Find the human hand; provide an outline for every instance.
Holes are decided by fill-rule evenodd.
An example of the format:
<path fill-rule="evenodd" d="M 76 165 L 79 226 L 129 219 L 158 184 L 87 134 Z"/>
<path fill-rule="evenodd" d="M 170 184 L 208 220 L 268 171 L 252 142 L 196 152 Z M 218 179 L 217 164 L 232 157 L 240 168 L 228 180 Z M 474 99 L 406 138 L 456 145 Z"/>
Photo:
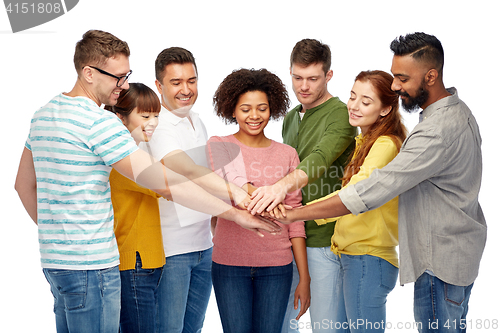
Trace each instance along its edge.
<path fill-rule="evenodd" d="M 285 212 L 284 214 L 280 212 L 282 211 L 277 210 L 276 212 L 277 208 L 271 212 L 264 211 L 259 215 L 265 218 L 271 219 L 275 221 L 279 222 L 283 224 L 290 224 L 296 221 L 298 221 L 297 220 L 294 213 L 297 208 L 293 209 L 289 206 L 287 205 L 283 205 L 283 208 L 285 208 Z"/>
<path fill-rule="evenodd" d="M 281 227 L 269 217 L 251 215 L 248 211 L 235 209 L 235 217 L 231 219 L 239 225 L 244 228 L 250 230 L 254 232 L 261 237 L 265 236 L 261 233 L 264 231 L 274 234 L 281 232 Z"/>
<path fill-rule="evenodd" d="M 275 208 L 279 204 L 283 201 L 287 193 L 285 189 L 279 185 L 275 184 L 270 186 L 264 186 L 260 187 L 253 192 L 251 196 L 251 201 L 247 208 L 251 213 L 253 215 L 257 214 L 261 214 L 265 210 L 269 212 Z"/>
<path fill-rule="evenodd" d="M 279 218 L 286 218 L 286 210 L 290 210 L 294 207 L 280 203 L 275 208 L 270 211 L 269 210 L 269 214 L 272 218 L 276 219 Z"/>
<path fill-rule="evenodd" d="M 310 305 L 310 278 L 306 280 L 301 279 L 295 291 L 294 304 L 294 309 L 298 309 L 299 303 L 299 299 L 300 301 L 300 310 L 298 315 L 295 320 L 299 320 L 302 315 L 305 314 Z"/>

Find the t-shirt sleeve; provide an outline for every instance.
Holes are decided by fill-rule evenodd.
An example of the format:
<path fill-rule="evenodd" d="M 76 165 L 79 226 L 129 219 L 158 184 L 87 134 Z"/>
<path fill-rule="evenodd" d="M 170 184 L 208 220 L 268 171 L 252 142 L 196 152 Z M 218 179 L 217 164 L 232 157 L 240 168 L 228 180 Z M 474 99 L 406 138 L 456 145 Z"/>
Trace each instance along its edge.
<path fill-rule="evenodd" d="M 138 148 L 130 133 L 127 129 L 116 116 L 112 115 L 102 117 L 95 121 L 92 127 L 89 131 L 88 143 L 90 148 L 96 155 L 100 156 L 106 165 L 110 166 L 126 157 L 136 151 Z"/>

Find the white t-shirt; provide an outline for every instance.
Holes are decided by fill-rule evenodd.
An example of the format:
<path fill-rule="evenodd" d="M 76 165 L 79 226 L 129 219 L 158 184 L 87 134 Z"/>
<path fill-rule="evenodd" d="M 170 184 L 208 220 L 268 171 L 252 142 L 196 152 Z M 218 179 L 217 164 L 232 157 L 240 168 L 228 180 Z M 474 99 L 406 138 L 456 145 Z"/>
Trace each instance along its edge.
<path fill-rule="evenodd" d="M 110 194 L 109 175 L 112 165 L 129 155 L 138 149 L 128 130 L 114 114 L 99 107 L 91 100 L 85 97 L 70 97 L 60 94 L 39 110 L 33 116 L 26 146 L 32 153 L 35 168 L 37 185 L 37 206 L 39 241 L 42 268 L 78 270 L 91 270 L 112 267 L 119 264 L 119 254 L 113 230 L 113 213 Z"/>
<path fill-rule="evenodd" d="M 161 222 L 164 250 L 167 257 L 180 254 L 206 250 L 212 246 L 210 227 L 210 215 L 195 211 L 162 198 L 159 201 Z M 169 153 L 176 150 L 183 150 L 196 164 L 208 167 L 206 153 L 207 131 L 198 114 L 191 111 L 189 116 L 193 124 L 193 126 L 187 117 L 182 118 L 175 115 L 162 106 L 159 118 L 159 123 L 149 144 L 150 152 L 155 159 L 160 160 Z M 141 144 L 141 149 L 148 150 Z"/>

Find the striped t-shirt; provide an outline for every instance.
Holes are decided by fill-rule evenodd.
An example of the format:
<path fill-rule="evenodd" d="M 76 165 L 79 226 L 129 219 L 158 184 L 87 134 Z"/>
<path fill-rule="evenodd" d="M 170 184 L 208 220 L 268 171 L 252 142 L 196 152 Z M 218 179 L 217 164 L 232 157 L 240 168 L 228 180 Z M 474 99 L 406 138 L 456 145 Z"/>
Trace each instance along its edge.
<path fill-rule="evenodd" d="M 70 97 L 60 94 L 34 114 L 26 147 L 32 151 L 37 183 L 37 204 L 39 239 L 42 268 L 84 270 L 100 269 L 119 265 L 119 254 L 113 230 L 113 212 L 110 196 L 109 175 L 112 164 L 119 161 L 135 151 L 137 147 L 129 132 L 115 115 L 97 106 L 95 102 L 85 97 Z"/>

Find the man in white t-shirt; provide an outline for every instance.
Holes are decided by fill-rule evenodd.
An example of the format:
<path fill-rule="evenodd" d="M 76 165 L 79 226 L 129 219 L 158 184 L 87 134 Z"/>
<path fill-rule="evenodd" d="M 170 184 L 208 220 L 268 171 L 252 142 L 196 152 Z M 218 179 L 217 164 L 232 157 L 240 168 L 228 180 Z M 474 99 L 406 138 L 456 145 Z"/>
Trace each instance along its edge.
<path fill-rule="evenodd" d="M 53 293 L 57 332 L 118 332 L 119 326 L 121 282 L 118 268 L 119 255 L 113 230 L 113 212 L 110 199 L 109 174 L 112 167 L 125 176 L 171 200 L 213 215 L 225 216 L 250 229 L 276 230 L 230 206 L 206 192 L 193 182 L 163 166 L 137 147 L 129 132 L 117 117 L 99 107 L 103 104 L 115 105 L 121 91 L 128 88 L 128 79 L 131 72 L 129 64 L 130 51 L 127 43 L 104 31 L 90 30 L 84 34 L 81 40 L 76 44 L 74 62 L 78 76 L 73 90 L 58 95 L 35 113 L 31 122 L 30 132 L 23 151 L 15 184 L 15 188 L 27 212 L 38 227 L 42 268 Z"/>
<path fill-rule="evenodd" d="M 166 261 L 159 289 L 160 332 L 197 332 L 201 330 L 212 287 L 211 281 L 212 245 L 210 227 L 211 216 L 160 198 L 160 212 Z M 194 56 L 188 50 L 178 47 L 173 47 L 163 50 L 155 61 L 156 85 L 161 96 L 162 108 L 159 118 L 159 124 L 149 144 L 153 156 L 158 160 L 162 159 L 166 166 L 198 182 L 204 177 L 191 176 L 197 173 L 197 166 L 207 167 L 205 148 L 208 139 L 206 129 L 198 114 L 190 110 L 198 97 L 197 85 L 198 77 Z"/>

